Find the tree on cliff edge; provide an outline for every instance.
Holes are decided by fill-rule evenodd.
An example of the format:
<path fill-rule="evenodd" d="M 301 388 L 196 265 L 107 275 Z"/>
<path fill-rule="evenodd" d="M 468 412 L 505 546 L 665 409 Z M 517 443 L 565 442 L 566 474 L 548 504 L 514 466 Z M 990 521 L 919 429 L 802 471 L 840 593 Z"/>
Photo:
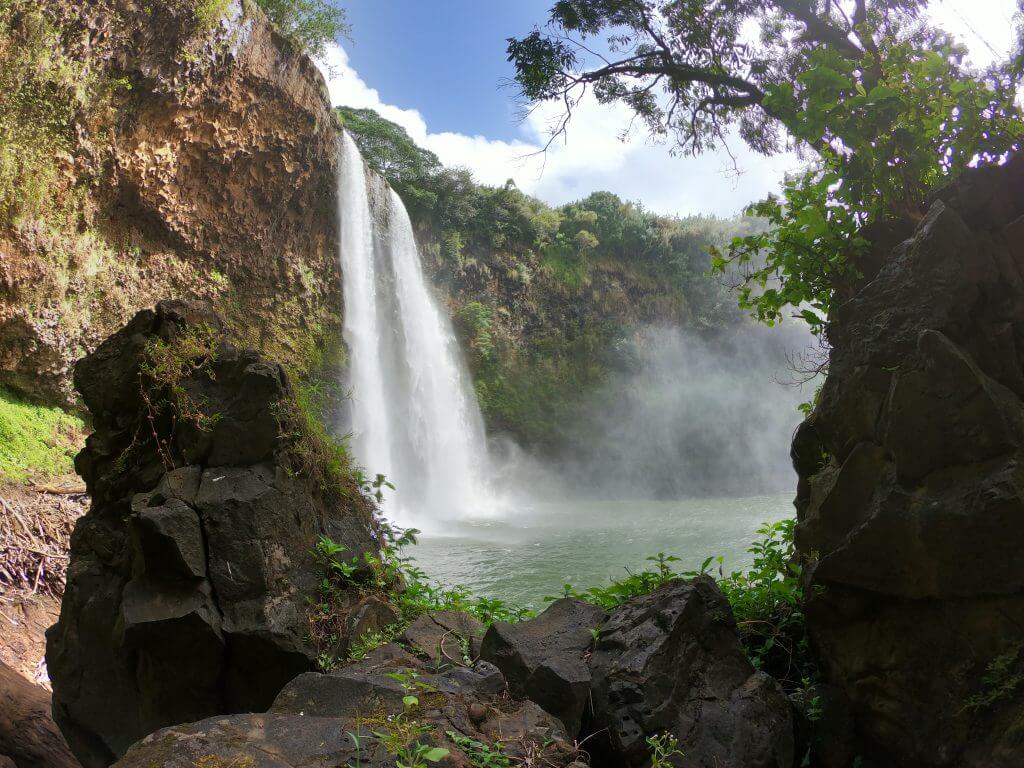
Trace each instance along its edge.
<path fill-rule="evenodd" d="M 1006 65 L 978 73 L 965 67 L 965 49 L 920 17 L 921 0 L 560 0 L 552 7 L 548 24 L 520 39 L 509 39 L 508 52 L 523 96 L 530 103 L 558 101 L 565 109 L 555 135 L 564 132 L 574 108 L 588 91 L 601 103 L 622 102 L 682 153 L 698 153 L 714 148 L 735 133 L 758 153 L 775 153 L 788 144 L 816 160 L 808 171 L 785 181 L 782 199 L 771 198 L 750 208 L 773 224 L 767 232 L 737 239 L 714 259 L 718 271 L 733 265 L 741 270 L 740 303 L 765 322 L 776 323 L 789 306 L 819 331 L 829 312 L 835 286 L 857 277 L 858 259 L 869 249 L 865 225 L 917 216 L 929 192 L 975 163 L 998 161 L 1021 146 L 1024 121 L 1014 101 L 1022 69 Z"/>

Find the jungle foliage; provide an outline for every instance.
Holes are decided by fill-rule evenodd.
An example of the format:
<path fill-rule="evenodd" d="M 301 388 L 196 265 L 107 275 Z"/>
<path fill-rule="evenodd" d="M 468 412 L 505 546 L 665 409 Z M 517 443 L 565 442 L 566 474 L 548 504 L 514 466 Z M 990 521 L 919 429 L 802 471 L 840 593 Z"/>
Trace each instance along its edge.
<path fill-rule="evenodd" d="M 1015 100 L 1022 69 L 1011 62 L 979 72 L 965 66 L 965 48 L 921 17 L 922 0 L 810 0 L 727 0 L 721 3 L 680 3 L 673 0 L 558 0 L 545 27 L 507 44 L 522 96 L 529 102 L 557 101 L 566 109 L 555 135 L 563 132 L 575 106 L 589 92 L 601 103 L 623 102 L 678 151 L 695 154 L 721 145 L 737 135 L 757 152 L 771 153 L 792 145 L 812 159 L 808 171 L 786 181 L 782 196 L 754 205 L 751 211 L 770 220 L 769 230 L 736 239 L 716 255 L 715 269 L 739 268 L 744 284 L 739 303 L 764 322 L 776 323 L 786 310 L 797 313 L 818 331 L 829 312 L 835 288 L 857 277 L 859 260 L 870 246 L 863 229 L 872 223 L 918 217 L 929 193 L 978 162 L 997 162 L 1022 144 L 1024 121 Z"/>

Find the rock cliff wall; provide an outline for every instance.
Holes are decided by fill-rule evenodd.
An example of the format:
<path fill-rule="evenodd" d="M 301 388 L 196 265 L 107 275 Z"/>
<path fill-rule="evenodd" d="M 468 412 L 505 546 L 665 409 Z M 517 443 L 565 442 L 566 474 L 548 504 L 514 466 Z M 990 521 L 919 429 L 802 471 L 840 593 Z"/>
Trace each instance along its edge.
<path fill-rule="evenodd" d="M 826 682 L 827 765 L 846 766 L 859 756 L 865 766 L 1013 766 L 1024 761 L 1024 660 L 1020 638 L 1024 620 L 1024 336 L 1024 155 L 1003 166 L 972 170 L 953 186 L 938 193 L 913 236 L 878 262 L 882 267 L 836 313 L 827 331 L 833 347 L 830 370 L 817 408 L 795 435 L 792 453 L 799 473 L 797 547 L 809 566 L 808 630 Z"/>
<path fill-rule="evenodd" d="M 15 0 L 3 18 L 8 46 L 0 51 L 3 63 L 33 88 L 18 102 L 0 100 L 0 122 L 22 130 L 35 112 L 56 113 L 51 131 L 25 144 L 44 145 L 50 154 L 13 182 L 11 196 L 24 200 L 38 186 L 36 205 L 0 206 L 0 383 L 49 402 L 73 403 L 70 367 L 141 308 L 168 297 L 213 299 L 236 334 L 301 373 L 341 363 L 341 297 L 337 263 L 335 205 L 336 128 L 322 77 L 310 60 L 270 27 L 261 11 L 249 2 L 213 3 L 195 0 L 142 4 L 124 0 L 94 0 L 82 4 L 48 0 L 38 4 Z"/>

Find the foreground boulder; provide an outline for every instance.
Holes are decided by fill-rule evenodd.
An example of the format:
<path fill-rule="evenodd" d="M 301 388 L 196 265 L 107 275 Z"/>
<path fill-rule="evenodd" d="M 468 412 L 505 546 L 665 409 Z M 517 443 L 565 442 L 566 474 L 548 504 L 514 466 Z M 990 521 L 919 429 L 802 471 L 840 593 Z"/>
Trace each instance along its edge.
<path fill-rule="evenodd" d="M 677 738 L 682 764 L 688 768 L 728 766 L 739 768 L 791 768 L 794 756 L 793 727 L 790 706 L 779 685 L 772 678 L 753 669 L 740 644 L 730 606 L 712 579 L 706 576 L 687 581 L 673 581 L 650 594 L 637 597 L 616 609 L 602 628 L 591 658 L 593 719 L 591 730 L 599 741 L 608 740 L 608 753 L 602 763 L 615 766 L 644 765 L 649 758 L 648 738 L 669 734 Z"/>
<path fill-rule="evenodd" d="M 50 716 L 50 699 L 48 691 L 31 683 L 5 664 L 0 661 L 0 768 L 80 768 L 78 762 L 68 748 L 63 737 Z"/>
<path fill-rule="evenodd" d="M 96 427 L 75 463 L 92 496 L 92 507 L 74 529 L 67 585 L 59 621 L 48 633 L 47 663 L 54 689 L 53 712 L 73 751 L 87 768 L 109 765 L 134 742 L 161 727 L 226 713 L 266 710 L 285 683 L 316 666 L 318 649 L 311 643 L 309 598 L 322 578 L 312 552 L 322 534 L 345 546 L 352 557 L 376 549 L 372 508 L 356 487 L 337 488 L 340 480 L 324 470 L 302 426 L 289 380 L 281 367 L 224 342 L 217 318 L 200 305 L 164 303 L 143 312 L 76 366 L 76 383 Z"/>
<path fill-rule="evenodd" d="M 441 750 L 440 765 L 462 768 L 478 765 L 484 750 L 505 753 L 513 764 L 534 764 L 558 768 L 572 764 L 577 752 L 559 722 L 530 701 L 510 702 L 501 674 L 486 661 L 467 666 L 451 665 L 444 672 L 432 673 L 434 667 L 394 644 L 373 651 L 364 659 L 328 674 L 306 673 L 285 686 L 267 713 L 221 717 L 159 731 L 132 748 L 118 764 L 118 768 L 194 768 L 198 766 L 245 766 L 249 768 L 335 768 L 350 765 L 365 768 L 393 768 L 397 759 L 410 766 L 407 755 L 418 748 Z"/>
<path fill-rule="evenodd" d="M 586 703 L 590 694 L 591 676 L 584 657 L 590 650 L 594 637 L 608 616 L 601 608 L 579 600 L 564 598 L 554 602 L 535 619 L 518 623 L 495 622 L 484 636 L 481 648 L 481 658 L 494 664 L 504 674 L 513 695 L 532 699 L 561 721 L 570 735 L 575 736 L 579 733 Z"/>
<path fill-rule="evenodd" d="M 1024 764 L 1024 658 L 1020 640 L 1024 619 L 1024 316 L 1024 154 L 1004 166 L 976 169 L 936 196 L 912 238 L 895 248 L 836 311 L 827 330 L 832 349 L 829 373 L 816 409 L 795 435 L 792 453 L 799 474 L 797 548 L 809 564 L 806 614 L 809 632 L 827 688 L 825 721 L 851 735 L 846 739 L 821 739 L 817 757 L 827 766 L 890 766 L 1018 766 Z"/>

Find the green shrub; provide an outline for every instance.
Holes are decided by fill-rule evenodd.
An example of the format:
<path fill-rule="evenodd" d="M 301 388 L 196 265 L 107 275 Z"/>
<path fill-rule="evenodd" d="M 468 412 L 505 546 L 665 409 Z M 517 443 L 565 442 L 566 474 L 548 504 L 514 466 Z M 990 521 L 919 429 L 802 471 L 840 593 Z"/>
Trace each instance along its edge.
<path fill-rule="evenodd" d="M 0 483 L 10 483 L 68 474 L 73 471 L 73 458 L 80 446 L 85 424 L 77 417 L 69 414 L 58 408 L 30 404 L 8 391 L 0 389 Z"/>
<path fill-rule="evenodd" d="M 280 31 L 308 55 L 316 57 L 324 55 L 327 44 L 334 42 L 338 37 L 347 36 L 350 29 L 343 9 L 326 0 L 255 0 Z"/>

